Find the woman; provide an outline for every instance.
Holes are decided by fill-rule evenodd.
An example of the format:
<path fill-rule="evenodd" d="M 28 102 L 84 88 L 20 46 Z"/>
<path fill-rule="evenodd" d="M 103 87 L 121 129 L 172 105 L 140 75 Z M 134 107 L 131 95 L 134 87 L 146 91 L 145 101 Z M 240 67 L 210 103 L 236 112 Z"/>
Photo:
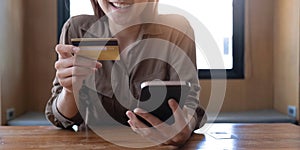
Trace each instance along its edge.
<path fill-rule="evenodd" d="M 52 92 L 53 94 L 46 107 L 46 117 L 55 125 L 62 128 L 70 128 L 74 125 L 79 125 L 84 124 L 84 118 L 81 112 L 80 107 L 93 101 L 102 102 L 100 107 L 93 105 L 89 111 L 94 108 L 93 116 L 101 118 L 103 115 L 95 110 L 102 106 L 109 116 L 120 123 L 129 125 L 133 131 L 153 141 L 158 142 L 168 139 L 164 144 L 181 145 L 185 143 L 189 138 L 193 130 L 203 125 L 205 116 L 204 111 L 199 105 L 199 87 L 196 73 L 195 52 L 195 44 L 193 40 L 193 31 L 186 19 L 177 15 L 158 15 L 157 4 L 157 0 L 91 0 L 95 14 L 94 16 L 83 15 L 74 17 L 67 21 L 63 29 L 59 45 L 55 46 L 59 58 L 55 64 L 56 72 L 56 77 L 54 81 Z M 191 91 L 182 109 L 178 107 L 178 103 L 174 100 L 170 99 L 168 103 L 174 114 L 175 123 L 171 125 L 165 123 L 149 113 L 145 113 L 142 109 L 136 108 L 136 101 L 140 95 L 140 83 L 150 80 L 182 80 L 191 82 L 193 86 Z M 75 56 L 80 49 L 71 45 L 71 38 L 82 38 L 85 37 L 89 38 L 98 37 L 106 38 L 111 37 L 117 38 L 119 43 L 121 61 L 95 61 Z M 95 88 L 93 91 L 88 85 L 90 75 L 94 75 Z M 151 128 L 144 124 L 138 117 L 143 118 L 154 127 Z M 80 108 L 76 105 L 79 99 Z"/>

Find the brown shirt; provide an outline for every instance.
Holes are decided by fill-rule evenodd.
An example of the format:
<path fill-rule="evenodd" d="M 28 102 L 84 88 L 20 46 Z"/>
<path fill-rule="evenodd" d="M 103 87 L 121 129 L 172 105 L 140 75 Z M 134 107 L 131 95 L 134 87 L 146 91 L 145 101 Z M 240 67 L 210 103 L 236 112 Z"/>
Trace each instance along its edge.
<path fill-rule="evenodd" d="M 86 79 L 78 97 L 76 98 L 80 113 L 73 118 L 67 118 L 60 114 L 56 106 L 56 101 L 62 90 L 62 87 L 56 78 L 53 83 L 52 95 L 47 104 L 45 113 L 48 120 L 56 126 L 64 128 L 69 128 L 75 124 L 78 125 L 82 124 L 85 116 L 86 109 L 94 113 L 89 114 L 93 119 L 88 119 L 92 124 L 95 122 L 112 122 L 116 121 L 123 124 L 127 124 L 128 117 L 124 114 L 128 109 L 132 109 L 136 108 L 141 89 L 140 84 L 145 81 L 160 80 L 176 80 L 187 81 L 191 83 L 192 87 L 187 99 L 184 102 L 184 107 L 189 114 L 193 115 L 197 123 L 196 127 L 202 126 L 205 121 L 205 114 L 199 103 L 199 95 L 200 87 L 198 81 L 196 67 L 196 54 L 193 30 L 186 19 L 177 15 L 160 15 L 155 21 L 143 24 L 140 32 L 137 41 L 122 52 L 120 61 L 101 61 L 102 67 L 92 76 Z M 113 37 L 110 31 L 107 19 L 99 19 L 94 16 L 82 15 L 71 18 L 66 22 L 62 31 L 60 42 L 62 44 L 71 44 L 71 38 L 102 38 Z"/>

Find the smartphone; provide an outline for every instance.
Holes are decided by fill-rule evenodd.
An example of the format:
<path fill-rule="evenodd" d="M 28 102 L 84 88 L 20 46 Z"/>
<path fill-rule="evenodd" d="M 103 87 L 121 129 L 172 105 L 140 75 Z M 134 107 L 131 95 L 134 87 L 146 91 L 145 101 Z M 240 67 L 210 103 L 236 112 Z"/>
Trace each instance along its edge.
<path fill-rule="evenodd" d="M 88 58 L 98 60 L 120 60 L 119 48 L 118 41 L 116 38 L 74 38 L 76 39 L 71 39 L 71 42 L 73 46 L 76 46 L 80 48 L 79 52 L 75 54 L 77 55 Z"/>
<path fill-rule="evenodd" d="M 149 81 L 147 82 L 143 82 L 141 85 L 141 92 L 137 107 L 140 108 L 157 117 L 162 121 L 167 123 L 171 125 L 175 122 L 171 108 L 169 107 L 168 100 L 172 99 L 176 100 L 180 107 L 182 108 L 188 95 L 190 91 L 191 85 L 189 82 L 181 81 Z M 148 126 L 151 127 L 152 125 L 141 117 L 137 115 L 140 120 Z"/>

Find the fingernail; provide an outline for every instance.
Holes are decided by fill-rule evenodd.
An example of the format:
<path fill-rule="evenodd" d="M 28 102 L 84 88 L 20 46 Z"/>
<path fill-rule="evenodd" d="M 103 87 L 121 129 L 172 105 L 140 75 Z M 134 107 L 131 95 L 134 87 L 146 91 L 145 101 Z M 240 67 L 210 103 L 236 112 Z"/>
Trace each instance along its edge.
<path fill-rule="evenodd" d="M 101 68 L 102 66 L 103 65 L 99 62 L 97 62 L 96 66 L 97 68 Z"/>
<path fill-rule="evenodd" d="M 131 127 L 135 127 L 132 121 L 130 120 L 127 121 L 128 123 Z"/>
<path fill-rule="evenodd" d="M 73 51 L 77 53 L 80 49 L 79 47 L 73 47 Z"/>
<path fill-rule="evenodd" d="M 176 101 L 172 99 L 168 101 L 170 107 L 176 107 Z"/>
<path fill-rule="evenodd" d="M 132 124 L 131 120 L 129 120 L 127 121 L 130 126 L 132 126 Z"/>
<path fill-rule="evenodd" d="M 130 111 L 127 111 L 126 114 L 129 118 L 130 120 L 132 118 L 132 114 L 130 114 Z"/>
<path fill-rule="evenodd" d="M 147 113 L 145 111 L 139 108 L 135 108 L 137 109 L 134 109 L 134 113 Z"/>

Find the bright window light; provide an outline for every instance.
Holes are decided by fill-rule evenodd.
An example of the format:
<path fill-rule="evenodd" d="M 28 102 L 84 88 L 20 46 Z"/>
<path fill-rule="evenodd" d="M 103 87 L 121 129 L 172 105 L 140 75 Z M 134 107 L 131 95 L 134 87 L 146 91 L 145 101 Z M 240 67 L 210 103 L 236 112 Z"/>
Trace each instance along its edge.
<path fill-rule="evenodd" d="M 70 16 L 74 16 L 84 14 L 93 15 L 93 10 L 90 0 L 70 0 Z"/>

